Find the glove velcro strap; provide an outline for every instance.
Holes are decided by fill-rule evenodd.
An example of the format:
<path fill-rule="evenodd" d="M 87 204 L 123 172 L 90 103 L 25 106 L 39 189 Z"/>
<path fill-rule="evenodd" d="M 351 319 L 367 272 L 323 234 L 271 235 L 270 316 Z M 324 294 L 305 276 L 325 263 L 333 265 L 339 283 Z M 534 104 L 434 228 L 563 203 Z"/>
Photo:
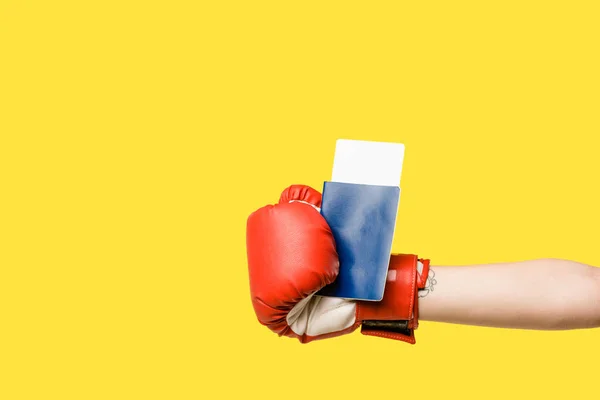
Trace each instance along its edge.
<path fill-rule="evenodd" d="M 383 331 L 391 333 L 395 333 L 407 336 L 411 336 L 413 330 L 408 327 L 409 321 L 373 321 L 369 320 L 367 321 L 362 321 L 362 329 L 363 333 L 368 334 L 363 331 Z"/>
<path fill-rule="evenodd" d="M 414 345 L 416 342 L 413 329 L 408 328 L 409 321 L 363 321 L 361 328 L 361 333 L 365 335 L 374 336 L 397 340 L 403 341 Z"/>
<path fill-rule="evenodd" d="M 395 254 L 391 257 L 384 297 L 380 302 L 358 302 L 357 307 L 357 320 L 362 321 L 361 334 L 389 338 L 415 344 L 414 330 L 418 325 L 418 288 L 423 286 L 425 281 L 422 277 L 427 275 L 430 261 L 418 259 L 417 255 Z M 417 268 L 419 260 L 422 266 L 421 272 Z"/>

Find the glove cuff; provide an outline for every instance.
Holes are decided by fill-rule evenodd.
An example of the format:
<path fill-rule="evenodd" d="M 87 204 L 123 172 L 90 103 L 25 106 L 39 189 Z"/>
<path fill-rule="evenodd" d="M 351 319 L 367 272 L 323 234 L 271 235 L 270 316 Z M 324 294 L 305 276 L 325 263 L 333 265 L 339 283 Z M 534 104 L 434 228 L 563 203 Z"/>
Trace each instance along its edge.
<path fill-rule="evenodd" d="M 416 342 L 414 334 L 414 330 L 418 328 L 418 289 L 424 288 L 429 270 L 429 260 L 418 259 L 417 255 L 395 254 L 391 256 L 384 298 L 379 302 L 357 302 L 357 321 L 362 321 L 361 333 L 366 335 L 383 337 L 402 341 L 412 344 Z"/>

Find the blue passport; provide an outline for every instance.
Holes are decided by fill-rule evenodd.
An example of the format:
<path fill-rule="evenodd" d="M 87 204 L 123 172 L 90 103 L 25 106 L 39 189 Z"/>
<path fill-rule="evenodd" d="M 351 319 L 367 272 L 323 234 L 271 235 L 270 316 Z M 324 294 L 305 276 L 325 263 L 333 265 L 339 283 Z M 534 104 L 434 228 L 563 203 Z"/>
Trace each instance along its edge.
<path fill-rule="evenodd" d="M 340 262 L 340 271 L 335 281 L 321 290 L 317 295 L 371 301 L 380 301 L 383 297 L 389 264 L 399 202 L 400 188 L 396 186 L 382 186 L 328 181 L 324 183 L 322 198 L 321 213 L 329 225 L 333 233 Z"/>

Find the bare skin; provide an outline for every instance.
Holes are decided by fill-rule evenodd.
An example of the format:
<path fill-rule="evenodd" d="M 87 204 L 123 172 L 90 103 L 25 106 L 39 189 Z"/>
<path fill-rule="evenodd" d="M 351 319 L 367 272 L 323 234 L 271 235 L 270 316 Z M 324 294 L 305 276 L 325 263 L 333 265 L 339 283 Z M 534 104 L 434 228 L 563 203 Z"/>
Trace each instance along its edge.
<path fill-rule="evenodd" d="M 521 262 L 454 267 L 450 266 L 432 266 L 430 272 L 426 291 L 420 291 L 419 311 L 421 320 L 491 327 L 548 330 L 558 330 L 579 329 L 600 327 L 600 269 L 573 261 L 554 259 L 541 259 Z"/>

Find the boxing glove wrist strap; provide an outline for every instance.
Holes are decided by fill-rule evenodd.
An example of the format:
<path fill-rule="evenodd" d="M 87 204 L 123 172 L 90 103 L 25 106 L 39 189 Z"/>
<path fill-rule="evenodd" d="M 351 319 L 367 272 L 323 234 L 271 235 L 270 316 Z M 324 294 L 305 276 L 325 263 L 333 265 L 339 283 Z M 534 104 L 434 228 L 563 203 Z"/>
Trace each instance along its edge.
<path fill-rule="evenodd" d="M 404 341 L 411 344 L 415 343 L 414 331 L 418 326 L 418 289 L 424 289 L 429 271 L 429 260 L 418 259 L 416 255 L 395 254 L 391 257 L 384 297 L 381 302 L 360 302 L 357 306 L 357 319 L 361 321 L 361 334 L 384 337 Z"/>

